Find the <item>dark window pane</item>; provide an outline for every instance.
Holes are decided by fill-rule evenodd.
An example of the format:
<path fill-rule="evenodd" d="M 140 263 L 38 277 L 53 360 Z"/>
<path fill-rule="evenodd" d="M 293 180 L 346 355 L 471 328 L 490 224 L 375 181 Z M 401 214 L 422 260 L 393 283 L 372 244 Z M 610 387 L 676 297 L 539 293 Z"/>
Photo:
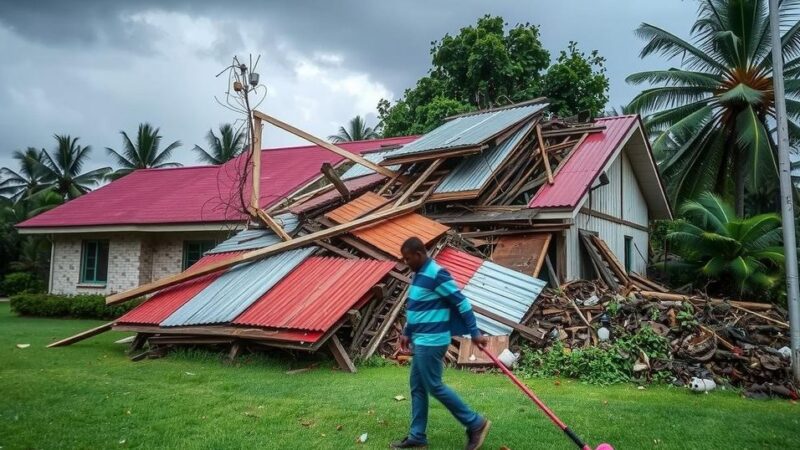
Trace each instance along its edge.
<path fill-rule="evenodd" d="M 194 240 L 192 241 L 184 241 L 183 268 L 184 270 L 191 266 L 201 259 L 204 253 L 214 248 L 216 245 L 216 241 L 208 241 Z"/>
<path fill-rule="evenodd" d="M 106 282 L 107 280 L 108 269 L 109 251 L 109 241 L 103 241 L 98 244 L 98 253 L 96 267 L 96 281 L 101 282 Z"/>

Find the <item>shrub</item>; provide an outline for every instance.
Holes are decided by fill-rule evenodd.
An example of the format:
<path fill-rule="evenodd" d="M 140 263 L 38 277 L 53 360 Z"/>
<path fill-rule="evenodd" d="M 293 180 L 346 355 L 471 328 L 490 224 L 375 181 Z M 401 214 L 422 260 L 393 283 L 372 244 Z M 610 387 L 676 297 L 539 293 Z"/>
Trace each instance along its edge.
<path fill-rule="evenodd" d="M 26 272 L 16 272 L 12 273 L 6 274 L 0 286 L 0 292 L 6 295 L 10 296 L 26 292 L 42 292 L 45 288 L 44 282 L 34 274 Z"/>
<path fill-rule="evenodd" d="M 34 293 L 23 293 L 10 297 L 11 308 L 16 314 L 26 316 L 66 318 L 97 319 L 108 320 L 118 318 L 142 302 L 135 300 L 119 305 L 110 306 L 105 304 L 105 298 L 101 295 L 84 295 L 68 296 Z"/>

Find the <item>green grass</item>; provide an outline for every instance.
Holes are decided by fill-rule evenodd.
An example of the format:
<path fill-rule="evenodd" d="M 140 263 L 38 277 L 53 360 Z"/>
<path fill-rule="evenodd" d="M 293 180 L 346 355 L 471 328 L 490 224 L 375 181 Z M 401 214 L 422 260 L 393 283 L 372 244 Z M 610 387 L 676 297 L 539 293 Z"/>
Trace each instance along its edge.
<path fill-rule="evenodd" d="M 10 314 L 8 304 L 0 304 L 0 448 L 239 448 L 304 449 L 386 448 L 389 440 L 405 435 L 410 405 L 409 401 L 394 401 L 394 395 L 407 395 L 407 367 L 362 368 L 355 376 L 334 370 L 328 362 L 311 372 L 287 376 L 284 371 L 308 364 L 278 353 L 269 358 L 241 357 L 234 366 L 222 363 L 215 355 L 187 353 L 133 363 L 125 356 L 125 346 L 112 343 L 125 335 L 110 332 L 65 348 L 45 349 L 47 343 L 96 325 L 97 321 L 18 318 Z M 800 413 L 796 404 L 785 401 L 755 401 L 742 399 L 736 393 L 719 391 L 708 395 L 695 395 L 682 388 L 651 387 L 641 391 L 631 384 L 608 387 L 587 386 L 570 380 L 534 379 L 529 384 L 578 434 L 591 443 L 610 442 L 620 449 L 796 448 Z M 572 448 L 563 435 L 503 376 L 447 370 L 445 378 L 471 404 L 491 418 L 495 424 L 484 448 L 541 449 Z M 429 429 L 431 448 L 446 449 L 462 448 L 464 433 L 441 406 L 432 401 Z M 355 442 L 362 432 L 370 436 L 364 445 Z M 30 343 L 30 348 L 16 349 L 17 343 Z"/>

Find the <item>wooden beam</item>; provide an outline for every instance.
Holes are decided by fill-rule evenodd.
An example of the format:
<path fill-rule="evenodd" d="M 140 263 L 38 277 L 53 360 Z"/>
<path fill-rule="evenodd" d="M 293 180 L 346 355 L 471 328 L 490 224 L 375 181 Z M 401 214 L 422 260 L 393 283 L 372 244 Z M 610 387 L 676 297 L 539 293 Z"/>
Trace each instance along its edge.
<path fill-rule="evenodd" d="M 260 118 L 254 116 L 250 122 L 252 127 L 251 144 L 251 167 L 252 189 L 250 206 L 256 210 L 260 209 L 260 185 L 261 163 L 261 146 L 262 130 L 263 126 Z"/>
<path fill-rule="evenodd" d="M 264 211 L 260 208 L 256 208 L 255 213 L 256 217 L 273 231 L 277 235 L 284 241 L 288 241 L 292 239 L 274 219 Z"/>
<path fill-rule="evenodd" d="M 541 156 L 546 172 L 548 181 L 549 184 L 553 184 L 554 180 L 552 171 L 549 163 L 549 159 L 545 148 L 543 139 L 542 134 L 541 125 L 537 123 L 536 128 L 536 133 L 538 144 L 539 152 Z"/>
<path fill-rule="evenodd" d="M 237 264 L 261 259 L 278 253 L 312 244 L 316 240 L 330 238 L 357 228 L 410 212 L 422 205 L 422 201 L 415 201 L 397 208 L 383 211 L 317 232 L 295 238 L 291 240 L 279 243 L 263 248 L 247 252 L 237 256 L 211 264 L 190 272 L 175 274 L 121 293 L 111 295 L 106 298 L 106 304 L 117 304 L 211 273 L 231 267 Z"/>
<path fill-rule="evenodd" d="M 321 169 L 322 174 L 330 181 L 345 201 L 349 201 L 350 197 L 350 193 L 346 186 L 339 176 L 338 176 L 330 163 L 326 162 L 322 164 Z"/>
<path fill-rule="evenodd" d="M 483 316 L 501 323 L 524 335 L 530 339 L 537 341 L 542 341 L 548 333 L 543 330 L 532 328 L 518 323 L 514 321 L 472 304 L 472 308 L 474 312 Z"/>
<path fill-rule="evenodd" d="M 347 354 L 347 353 L 336 335 L 332 335 L 328 341 L 328 347 L 339 366 L 343 370 L 352 373 L 356 373 L 357 369 Z"/>
<path fill-rule="evenodd" d="M 396 208 L 403 204 L 419 187 L 423 182 L 425 182 L 436 169 L 445 159 L 437 159 L 431 163 L 421 175 L 411 184 L 394 204 L 393 206 Z"/>
<path fill-rule="evenodd" d="M 600 132 L 605 130 L 607 128 L 604 126 L 592 126 L 590 127 L 575 127 L 563 129 L 559 129 L 547 131 L 543 133 L 543 137 L 557 137 L 573 135 L 587 133 L 595 133 Z"/>
<path fill-rule="evenodd" d="M 618 218 L 601 212 L 590 209 L 586 207 L 582 207 L 579 212 L 587 215 L 618 224 L 627 226 L 635 229 L 641 231 L 649 233 L 649 230 L 646 226 Z"/>
<path fill-rule="evenodd" d="M 350 152 L 340 147 L 325 141 L 295 127 L 279 120 L 260 111 L 254 110 L 253 115 L 273 125 L 299 137 L 330 151 L 349 160 L 373 170 L 388 177 L 393 177 L 395 173 L 387 168 L 374 163 L 360 156 Z"/>
<path fill-rule="evenodd" d="M 47 345 L 47 348 L 59 347 L 63 346 L 67 346 L 72 344 L 97 335 L 103 333 L 112 329 L 114 322 L 110 322 L 99 326 L 82 332 L 64 339 L 57 341 Z"/>

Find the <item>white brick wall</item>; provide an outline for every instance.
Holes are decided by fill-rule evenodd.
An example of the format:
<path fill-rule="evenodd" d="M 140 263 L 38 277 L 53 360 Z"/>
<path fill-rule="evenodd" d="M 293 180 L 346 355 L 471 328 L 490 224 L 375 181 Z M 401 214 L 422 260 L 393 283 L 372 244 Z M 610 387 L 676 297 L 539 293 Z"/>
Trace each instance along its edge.
<path fill-rule="evenodd" d="M 207 239 L 221 241 L 227 237 L 227 232 L 188 232 L 186 233 L 103 233 L 54 235 L 53 244 L 53 280 L 50 292 L 57 294 L 75 294 L 86 293 L 107 294 L 121 292 L 178 272 L 182 270 L 183 240 L 202 240 Z M 81 253 L 83 240 L 109 239 L 109 254 L 108 283 L 103 286 L 93 286 L 80 283 Z"/>

